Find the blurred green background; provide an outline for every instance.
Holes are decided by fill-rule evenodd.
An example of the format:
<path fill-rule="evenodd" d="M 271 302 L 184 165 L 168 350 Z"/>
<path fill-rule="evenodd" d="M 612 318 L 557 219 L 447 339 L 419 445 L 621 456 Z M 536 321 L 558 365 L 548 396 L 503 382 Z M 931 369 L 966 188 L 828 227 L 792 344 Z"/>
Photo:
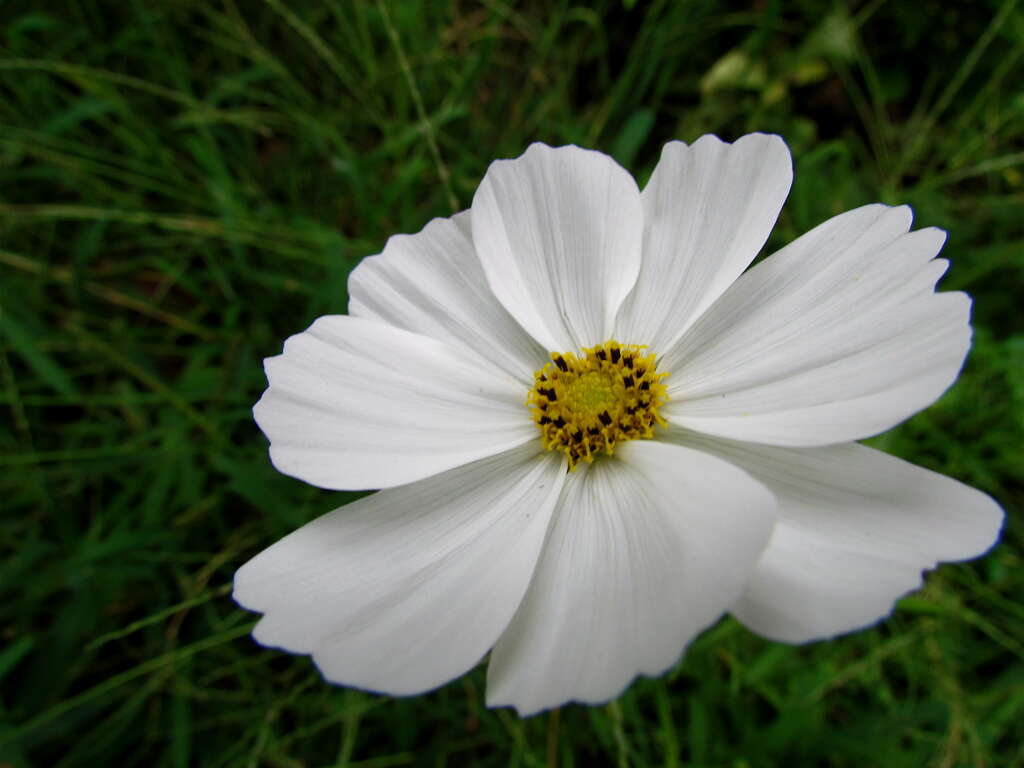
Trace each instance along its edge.
<path fill-rule="evenodd" d="M 1021 562 L 1024 434 L 1024 14 L 1013 1 L 884 2 L 567 2 L 191 0 L 5 0 L 0 6 L 0 640 L 0 766 L 622 766 L 1024 766 L 1024 574 Z M 662 679 L 637 681 L 617 703 L 522 719 L 483 708 L 483 668 L 430 695 L 400 700 L 325 685 L 308 659 L 260 649 L 246 636 L 254 620 L 228 597 L 233 569 L 280 536 L 348 499 L 275 473 L 249 410 L 265 385 L 260 361 L 320 314 L 345 311 L 347 273 L 395 232 L 416 232 L 431 218 L 466 206 L 491 159 L 519 155 L 529 142 L 576 143 L 610 152 L 644 182 L 664 142 L 714 132 L 729 141 L 752 129 L 782 133 L 795 153 L 796 182 L 768 248 L 778 247 L 831 215 L 868 202 L 911 203 L 919 226 L 945 227 L 952 267 L 942 286 L 973 294 L 976 342 L 962 379 L 938 404 L 872 444 L 981 488 L 1004 504 L 1010 521 L 1001 545 L 980 562 L 943 566 L 878 629 L 797 648 L 761 640 L 728 618 L 698 640 L 678 668 Z"/>

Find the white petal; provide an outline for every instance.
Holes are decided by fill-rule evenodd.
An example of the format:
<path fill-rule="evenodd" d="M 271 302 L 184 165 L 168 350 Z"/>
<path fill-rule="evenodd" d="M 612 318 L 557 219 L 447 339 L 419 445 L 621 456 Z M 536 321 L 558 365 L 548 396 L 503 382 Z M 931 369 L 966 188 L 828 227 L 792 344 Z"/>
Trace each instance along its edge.
<path fill-rule="evenodd" d="M 780 445 L 820 445 L 858 439 L 884 431 L 933 402 L 955 380 L 970 344 L 969 298 L 961 293 L 934 294 L 934 284 L 946 266 L 944 260 L 931 261 L 944 242 L 944 232 L 931 228 L 909 233 L 910 209 L 872 205 L 830 219 L 744 274 L 664 357 L 659 367 L 671 371 L 666 419 L 681 426 L 720 436 Z"/>
<path fill-rule="evenodd" d="M 506 627 L 529 584 L 554 504 L 566 476 L 564 460 L 557 454 L 539 455 L 534 447 L 526 447 L 405 486 L 381 491 L 313 521 L 255 557 L 236 573 L 234 598 L 245 607 L 265 614 L 253 633 L 261 644 L 311 654 L 324 675 L 333 682 L 399 695 L 418 693 L 438 686 L 474 667 Z"/>
<path fill-rule="evenodd" d="M 792 161 L 784 141 L 776 135 L 750 134 L 729 145 L 707 134 L 690 146 L 678 141 L 667 144 L 642 195 L 644 214 L 644 239 L 641 270 L 635 287 L 620 309 L 614 337 L 624 342 L 648 344 L 653 349 L 666 350 L 744 271 L 766 242 L 792 183 Z"/>
<path fill-rule="evenodd" d="M 379 320 L 393 326 L 468 348 L 525 384 L 528 390 L 533 384 L 533 372 L 543 366 L 549 359 L 544 349 L 520 327 L 490 290 L 472 242 L 469 215 L 467 211 L 448 219 L 433 219 L 419 234 L 391 236 L 380 255 L 364 259 L 350 275 L 348 287 L 350 298 L 349 311 L 351 315 Z"/>
<path fill-rule="evenodd" d="M 798 643 L 827 637 L 871 625 L 889 614 L 898 598 L 922 585 L 922 571 L 942 562 L 968 559 L 984 553 L 997 541 L 1004 516 L 998 505 L 986 495 L 956 481 L 875 450 L 855 444 L 799 449 L 746 444 L 671 430 L 671 438 L 731 461 L 765 484 L 777 496 L 780 517 L 770 542 L 745 593 L 731 611 L 752 630 L 772 639 Z"/>
<path fill-rule="evenodd" d="M 492 290 L 521 325 L 549 351 L 571 351 L 608 340 L 616 311 L 634 283 L 639 269 L 643 217 L 639 191 L 632 177 L 607 155 L 573 146 L 554 148 L 534 143 L 519 159 L 493 161 L 476 193 L 471 207 L 473 239 Z"/>
<path fill-rule="evenodd" d="M 599 461 L 568 476 L 533 582 L 518 612 L 491 654 L 486 697 L 489 706 L 513 705 L 524 715 L 572 700 L 595 703 L 615 698 L 637 674 L 658 675 L 676 662 L 694 636 L 717 620 L 740 594 L 767 540 L 774 520 L 774 500 L 765 488 L 732 465 L 696 451 L 652 441 L 633 441 L 618 449 L 614 459 Z"/>
<path fill-rule="evenodd" d="M 524 403 L 523 385 L 475 357 L 438 341 L 366 319 L 343 316 L 326 316 L 316 320 L 308 330 L 287 339 L 283 354 L 264 361 L 270 386 L 253 410 L 258 424 L 271 442 L 270 456 L 277 470 L 323 488 L 356 490 L 373 489 L 408 483 L 539 438 Z"/>

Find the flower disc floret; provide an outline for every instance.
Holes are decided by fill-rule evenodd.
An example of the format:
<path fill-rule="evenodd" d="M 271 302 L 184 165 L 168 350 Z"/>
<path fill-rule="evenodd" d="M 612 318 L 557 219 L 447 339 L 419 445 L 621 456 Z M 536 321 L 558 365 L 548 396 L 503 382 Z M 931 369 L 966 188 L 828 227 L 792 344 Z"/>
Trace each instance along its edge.
<path fill-rule="evenodd" d="M 542 443 L 547 450 L 560 450 L 567 456 L 570 470 L 574 470 L 580 461 L 591 463 L 601 452 L 611 456 L 618 441 L 653 438 L 655 424 L 666 424 L 657 410 L 669 399 L 663 381 L 669 374 L 657 372 L 656 355 L 645 352 L 646 346 L 627 345 L 611 340 L 584 350 L 579 356 L 573 353 L 552 353 L 552 361 L 535 373 L 535 385 L 529 394 L 527 403 L 540 430 Z"/>

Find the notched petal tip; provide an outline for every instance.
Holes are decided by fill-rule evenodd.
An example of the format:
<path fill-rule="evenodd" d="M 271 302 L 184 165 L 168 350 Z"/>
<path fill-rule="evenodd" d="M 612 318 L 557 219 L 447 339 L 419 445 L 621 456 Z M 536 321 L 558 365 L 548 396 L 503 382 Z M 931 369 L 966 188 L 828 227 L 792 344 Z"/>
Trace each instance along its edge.
<path fill-rule="evenodd" d="M 608 157 L 610 156 L 598 150 L 582 147 L 574 143 L 552 145 L 545 142 L 536 141 L 531 143 L 520 157 L 532 153 L 549 153 L 572 152 L 579 152 Z M 496 161 L 498 162 L 507 161 L 508 159 Z M 514 160 L 519 158 L 510 158 Z"/>
<path fill-rule="evenodd" d="M 852 209 L 826 220 L 810 230 L 801 237 L 806 237 L 819 230 L 825 230 L 830 226 L 843 220 L 852 224 L 851 231 L 853 235 L 867 232 L 872 229 L 887 233 L 891 240 L 910 231 L 914 216 L 913 210 L 909 204 L 892 205 L 877 202 L 863 205 Z"/>
<path fill-rule="evenodd" d="M 778 134 L 762 132 L 753 132 L 739 137 L 734 141 L 732 145 L 738 148 L 750 145 L 757 147 L 767 152 L 776 152 L 790 160 L 790 166 L 792 163 L 790 150 L 784 138 Z"/>
<path fill-rule="evenodd" d="M 238 606 L 247 611 L 258 613 L 263 613 L 257 605 L 258 598 L 255 592 L 250 592 L 250 586 L 245 583 L 248 578 L 244 572 L 248 566 L 248 562 L 235 572 L 232 588 L 231 598 Z"/>
<path fill-rule="evenodd" d="M 513 709 L 520 718 L 530 718 L 561 707 L 575 704 L 585 706 L 599 706 L 608 704 L 624 694 L 640 676 L 649 677 L 655 677 L 665 674 L 678 663 L 679 659 L 661 671 L 650 675 L 644 674 L 639 674 L 625 683 L 617 692 L 612 695 L 597 697 L 573 696 L 562 701 L 554 703 L 547 702 L 517 701 L 515 695 L 492 690 L 492 685 L 488 683 L 485 693 L 485 704 L 488 709 L 507 708 Z"/>
<path fill-rule="evenodd" d="M 1001 505 L 990 495 L 972 487 L 955 481 L 950 478 L 945 478 L 951 483 L 955 483 L 956 492 L 961 494 L 961 502 L 965 508 L 972 507 L 973 525 L 971 530 L 960 534 L 950 541 L 950 548 L 936 557 L 935 567 L 944 562 L 963 562 L 979 558 L 991 552 L 999 542 L 1005 525 L 1006 515 Z"/>
<path fill-rule="evenodd" d="M 908 232 L 914 220 L 914 212 L 912 208 L 909 204 L 902 204 L 895 206 L 880 204 L 887 209 L 886 215 L 890 216 L 895 219 L 898 218 L 901 222 L 905 222 L 903 229 Z"/>
<path fill-rule="evenodd" d="M 303 646 L 299 643 L 285 641 L 275 636 L 271 620 L 268 615 L 262 615 L 253 628 L 251 636 L 256 643 L 265 648 L 276 649 L 296 654 L 307 655 L 312 654 L 312 648 Z M 236 599 L 242 607 L 248 610 L 253 610 L 240 602 Z"/>
<path fill-rule="evenodd" d="M 935 226 L 928 226 L 916 231 L 916 232 L 925 233 L 930 237 L 936 238 L 937 242 L 936 252 L 940 251 L 945 244 L 948 238 L 948 233 L 947 231 Z M 911 210 L 911 216 L 914 214 Z"/>
<path fill-rule="evenodd" d="M 546 160 L 556 154 L 576 151 L 585 152 L 591 152 L 595 154 L 604 155 L 598 151 L 582 148 L 575 144 L 557 145 L 550 145 L 544 142 L 536 141 L 528 145 L 522 153 L 513 157 L 498 158 L 491 161 L 488 167 L 488 174 L 492 171 L 515 165 L 524 161 L 535 161 L 542 158 Z"/>
<path fill-rule="evenodd" d="M 739 137 L 732 142 L 725 141 L 716 134 L 704 134 L 689 144 L 681 140 L 671 140 L 663 145 L 661 155 L 674 152 L 689 150 L 701 150 L 712 151 L 726 149 L 739 149 L 751 146 L 760 146 L 764 151 L 780 153 L 789 161 L 790 171 L 792 171 L 792 162 L 790 149 L 784 138 L 777 134 L 761 132 L 753 132 Z"/>
<path fill-rule="evenodd" d="M 635 187 L 636 182 L 632 174 L 619 163 L 613 156 L 599 150 L 584 147 L 574 144 L 550 145 L 546 143 L 537 141 L 530 144 L 522 154 L 511 158 L 500 158 L 492 161 L 484 178 L 494 170 L 511 169 L 524 162 L 554 162 L 560 158 L 566 158 L 575 155 L 580 157 L 599 158 L 603 161 L 609 161 L 615 169 L 628 178 Z"/>

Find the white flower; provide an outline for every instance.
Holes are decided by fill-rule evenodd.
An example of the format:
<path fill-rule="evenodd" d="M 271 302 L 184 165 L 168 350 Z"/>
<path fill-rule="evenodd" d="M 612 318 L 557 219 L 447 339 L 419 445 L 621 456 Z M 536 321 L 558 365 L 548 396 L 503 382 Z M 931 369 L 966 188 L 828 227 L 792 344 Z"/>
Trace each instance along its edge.
<path fill-rule="evenodd" d="M 935 292 L 944 233 L 932 228 L 910 232 L 911 210 L 872 204 L 832 218 L 751 269 L 789 191 L 792 174 L 788 149 L 777 136 L 753 134 L 729 145 L 707 135 L 692 145 L 670 142 L 644 191 L 610 157 L 589 150 L 535 144 L 519 159 L 493 162 L 467 211 L 389 240 L 382 254 L 363 261 L 351 275 L 349 316 L 323 316 L 265 363 L 270 386 L 254 410 L 278 469 L 324 489 L 386 489 L 323 516 L 261 553 L 236 573 L 237 602 L 264 615 L 253 632 L 259 643 L 309 655 L 332 682 L 399 695 L 428 691 L 468 671 L 490 650 L 486 702 L 531 713 L 572 700 L 597 703 L 617 696 L 637 674 L 658 675 L 677 662 L 688 642 L 727 612 L 767 638 L 800 643 L 874 624 L 939 561 L 977 557 L 996 541 L 1004 515 L 990 497 L 950 479 L 852 442 L 890 428 L 935 400 L 955 380 L 970 344 L 968 296 Z"/>

